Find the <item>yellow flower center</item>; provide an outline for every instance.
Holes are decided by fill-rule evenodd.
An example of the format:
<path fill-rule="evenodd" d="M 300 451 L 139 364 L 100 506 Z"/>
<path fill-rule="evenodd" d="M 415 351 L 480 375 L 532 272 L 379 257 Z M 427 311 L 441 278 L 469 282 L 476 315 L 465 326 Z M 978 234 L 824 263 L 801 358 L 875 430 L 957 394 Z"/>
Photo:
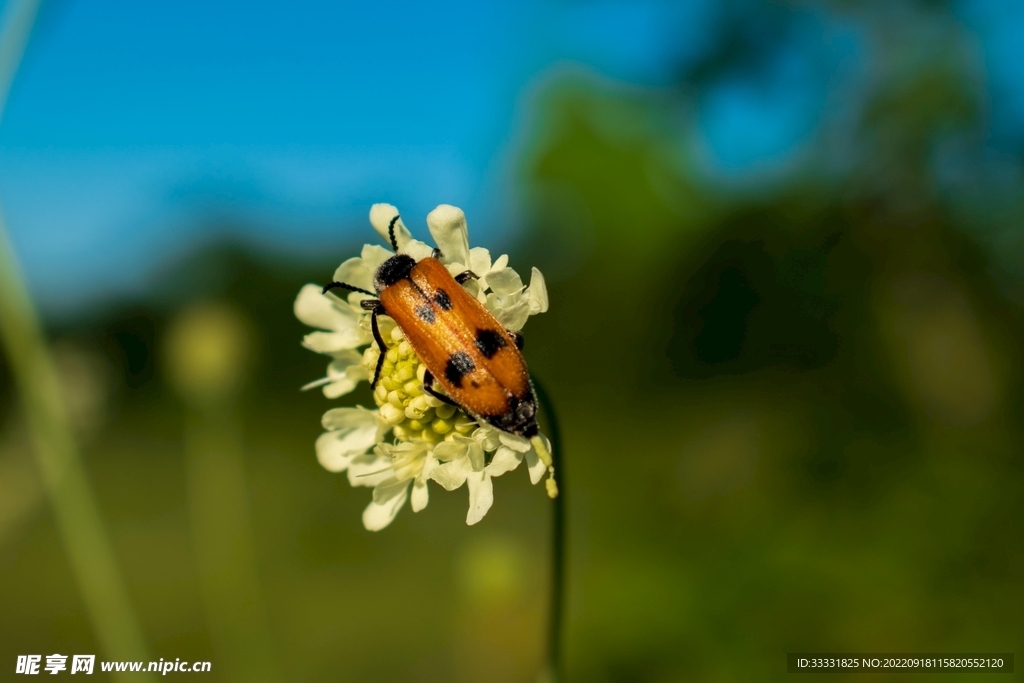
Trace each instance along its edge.
<path fill-rule="evenodd" d="M 423 381 L 426 369 L 399 327 L 395 326 L 389 335 L 385 335 L 385 341 L 390 340 L 378 382 L 374 391 L 374 399 L 384 421 L 391 426 L 395 437 L 400 441 L 436 444 L 454 434 L 467 434 L 477 427 L 475 420 L 460 409 L 446 403 L 423 391 Z M 363 362 L 372 378 L 380 353 L 374 343 L 364 353 Z"/>

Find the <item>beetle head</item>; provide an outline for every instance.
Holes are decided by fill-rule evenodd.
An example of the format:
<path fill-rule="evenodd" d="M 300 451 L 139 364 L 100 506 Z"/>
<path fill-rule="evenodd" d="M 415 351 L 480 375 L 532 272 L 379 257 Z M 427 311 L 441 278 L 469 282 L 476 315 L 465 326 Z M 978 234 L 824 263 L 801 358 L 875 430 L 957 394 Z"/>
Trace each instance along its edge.
<path fill-rule="evenodd" d="M 374 285 L 378 294 L 387 287 L 394 284 L 399 281 L 408 277 L 411 270 L 416 265 L 416 261 L 410 256 L 403 254 L 397 254 L 388 259 L 379 266 L 374 276 Z"/>

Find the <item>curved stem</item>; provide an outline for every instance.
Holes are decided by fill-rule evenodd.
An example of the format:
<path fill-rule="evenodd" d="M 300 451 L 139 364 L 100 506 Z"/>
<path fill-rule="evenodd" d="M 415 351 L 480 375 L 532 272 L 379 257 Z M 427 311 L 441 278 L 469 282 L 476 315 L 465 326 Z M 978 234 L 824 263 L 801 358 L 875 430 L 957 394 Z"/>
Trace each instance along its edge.
<path fill-rule="evenodd" d="M 541 384 L 534 379 L 534 384 L 547 424 L 552 446 L 551 453 L 554 469 L 557 474 L 559 495 L 553 499 L 551 562 L 551 586 L 548 629 L 547 673 L 549 681 L 558 682 L 563 681 L 562 662 L 562 626 L 565 584 L 565 508 L 568 489 L 559 422 L 550 396 Z"/>

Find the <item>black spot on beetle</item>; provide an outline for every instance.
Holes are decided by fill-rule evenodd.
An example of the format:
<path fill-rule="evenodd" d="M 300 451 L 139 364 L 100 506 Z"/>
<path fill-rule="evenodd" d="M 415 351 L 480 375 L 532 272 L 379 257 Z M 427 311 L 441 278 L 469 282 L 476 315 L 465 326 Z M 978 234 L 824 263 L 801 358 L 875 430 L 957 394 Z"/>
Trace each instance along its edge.
<path fill-rule="evenodd" d="M 460 388 L 464 377 L 475 370 L 475 365 L 468 354 L 460 351 L 452 354 L 449 358 L 445 370 L 445 375 L 447 380 L 456 387 Z"/>
<path fill-rule="evenodd" d="M 416 315 L 422 320 L 431 324 L 435 322 L 436 316 L 434 309 L 429 305 L 424 304 L 416 307 L 415 310 Z"/>
<path fill-rule="evenodd" d="M 493 330 L 479 329 L 476 334 L 476 338 L 475 342 L 477 347 L 484 356 L 489 359 L 493 357 L 499 350 L 507 346 L 505 338 L 499 333 Z"/>
<path fill-rule="evenodd" d="M 443 289 L 438 289 L 434 297 L 435 303 L 443 310 L 451 310 L 452 304 L 450 297 Z"/>

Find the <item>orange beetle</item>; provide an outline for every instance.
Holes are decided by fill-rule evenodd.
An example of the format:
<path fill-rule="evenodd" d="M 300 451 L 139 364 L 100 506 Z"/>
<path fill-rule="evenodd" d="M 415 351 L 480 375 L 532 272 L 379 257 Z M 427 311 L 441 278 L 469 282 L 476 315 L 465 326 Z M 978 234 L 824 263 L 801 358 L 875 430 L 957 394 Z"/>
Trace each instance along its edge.
<path fill-rule="evenodd" d="M 424 390 L 440 400 L 458 407 L 499 429 L 531 440 L 540 457 L 550 466 L 550 457 L 538 435 L 536 400 L 525 361 L 521 353 L 522 335 L 505 329 L 485 307 L 460 284 L 477 276 L 469 270 L 454 278 L 438 259 L 439 250 L 417 262 L 410 256 L 399 253 L 394 231 L 398 215 L 389 224 L 389 238 L 396 254 L 379 266 L 373 280 L 377 298 L 364 300 L 362 306 L 372 311 L 371 325 L 374 338 L 381 351 L 370 388 L 376 387 L 388 348 L 379 331 L 377 315 L 387 315 L 395 321 L 427 370 L 423 384 Z M 339 288 L 375 296 L 372 292 L 341 282 L 330 282 L 323 291 Z M 446 396 L 432 389 L 435 381 L 445 389 Z"/>

